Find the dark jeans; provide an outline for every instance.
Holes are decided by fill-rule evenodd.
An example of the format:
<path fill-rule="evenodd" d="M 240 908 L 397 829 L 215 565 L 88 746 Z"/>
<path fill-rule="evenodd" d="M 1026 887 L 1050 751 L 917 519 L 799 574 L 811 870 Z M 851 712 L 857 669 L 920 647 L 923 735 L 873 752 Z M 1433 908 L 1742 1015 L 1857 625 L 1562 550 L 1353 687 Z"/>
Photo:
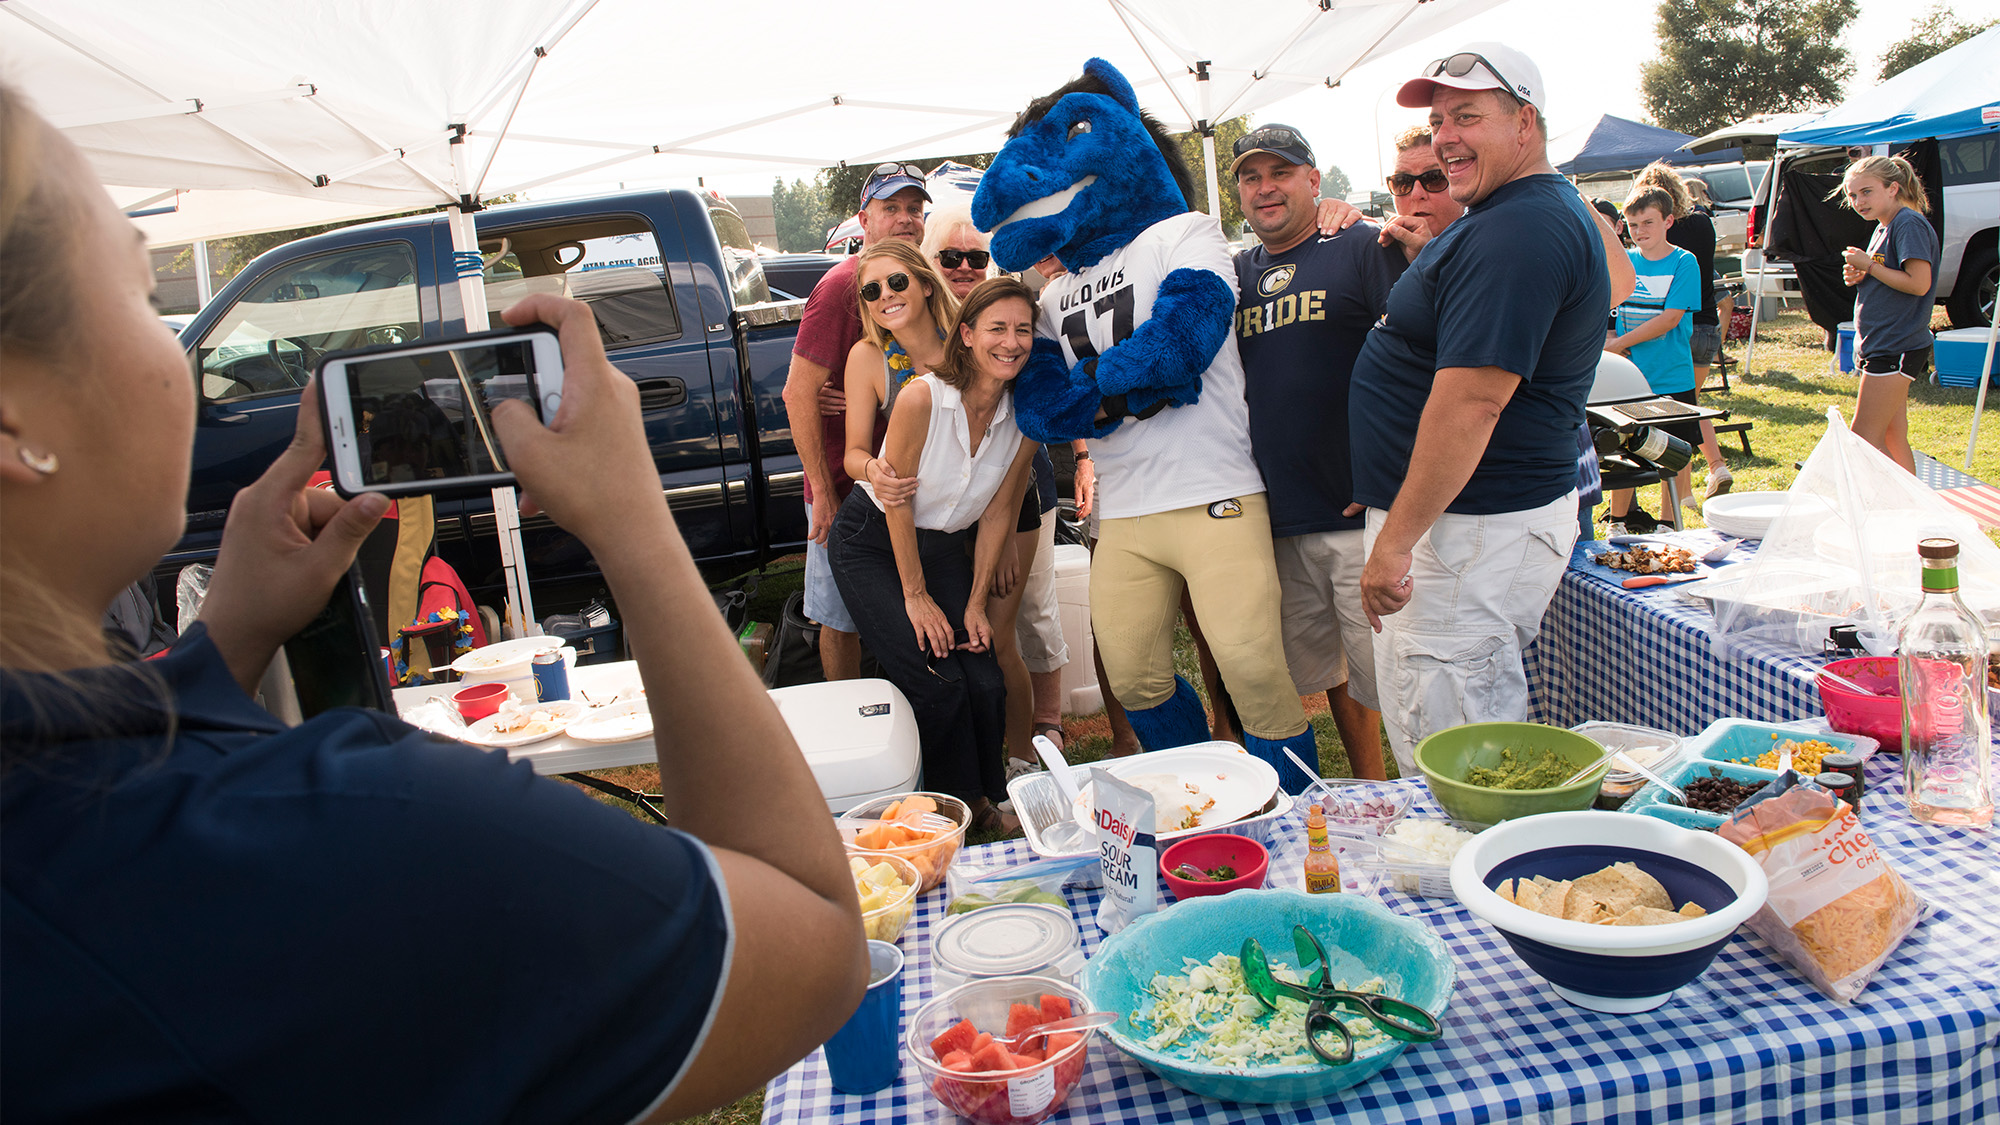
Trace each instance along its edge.
<path fill-rule="evenodd" d="M 840 508 L 828 537 L 829 559 L 836 584 L 868 650 L 877 658 L 884 676 L 909 699 L 920 731 L 925 787 L 972 802 L 982 796 L 998 802 L 1006 799 L 1003 747 L 1005 724 L 1005 683 L 992 652 L 974 653 L 960 650 L 938 660 L 921 649 L 908 615 L 885 517 L 864 492 L 856 488 Z M 963 613 L 971 592 L 972 566 L 967 550 L 975 529 L 951 533 L 917 529 L 918 547 L 927 590 L 955 630 L 963 629 Z"/>

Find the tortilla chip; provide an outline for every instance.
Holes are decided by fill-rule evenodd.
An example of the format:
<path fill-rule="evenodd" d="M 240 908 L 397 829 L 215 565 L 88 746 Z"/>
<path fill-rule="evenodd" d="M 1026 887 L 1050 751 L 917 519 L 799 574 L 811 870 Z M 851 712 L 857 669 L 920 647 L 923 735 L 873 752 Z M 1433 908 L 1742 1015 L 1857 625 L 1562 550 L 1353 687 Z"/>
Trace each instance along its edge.
<path fill-rule="evenodd" d="M 1537 883 L 1522 878 L 1516 885 L 1515 900 L 1516 904 L 1532 911 L 1539 911 L 1543 890 Z"/>
<path fill-rule="evenodd" d="M 1670 897 L 1658 880 L 1632 863 L 1622 862 L 1612 866 L 1637 888 L 1636 902 L 1641 905 L 1671 912 L 1673 906 Z"/>
<path fill-rule="evenodd" d="M 1515 903 L 1514 880 L 1508 878 L 1495 888 L 1495 893 L 1504 900 L 1510 903 Z"/>
<path fill-rule="evenodd" d="M 1661 924 L 1686 920 L 1678 913 L 1641 905 L 1632 907 L 1613 921 L 1612 925 L 1633 926 Z"/>
<path fill-rule="evenodd" d="M 1705 916 L 1709 913 L 1704 907 L 1693 901 L 1689 901 L 1681 906 L 1676 913 L 1684 918 L 1697 918 Z"/>
<path fill-rule="evenodd" d="M 1573 883 L 1569 880 L 1563 880 L 1546 889 L 1538 908 L 1543 914 L 1559 918 L 1567 918 L 1569 899 L 1573 889 Z"/>
<path fill-rule="evenodd" d="M 1580 908 L 1580 901 L 1602 904 L 1607 914 L 1615 916 L 1640 903 L 1640 888 L 1620 868 L 1623 864 L 1605 868 L 1576 880 L 1570 906 L 1570 914 L 1573 918 Z"/>

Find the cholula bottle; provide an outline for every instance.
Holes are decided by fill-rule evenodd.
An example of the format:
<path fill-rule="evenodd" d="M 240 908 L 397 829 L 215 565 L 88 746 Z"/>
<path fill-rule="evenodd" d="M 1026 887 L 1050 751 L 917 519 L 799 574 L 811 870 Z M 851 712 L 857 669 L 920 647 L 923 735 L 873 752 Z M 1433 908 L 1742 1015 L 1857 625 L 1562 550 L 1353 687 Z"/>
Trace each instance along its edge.
<path fill-rule="evenodd" d="M 1912 816 L 1926 824 L 1984 826 L 1992 823 L 1994 808 L 1991 789 L 1989 727 L 1986 691 L 1987 640 L 1983 623 L 1958 597 L 1958 543 L 1950 538 L 1922 539 L 1918 549 L 1922 568 L 1923 600 L 1901 629 L 1899 665 L 1902 694 L 1905 787 Z"/>
<path fill-rule="evenodd" d="M 1337 858 L 1332 852 L 1321 805 L 1315 804 L 1309 806 L 1307 817 L 1308 852 L 1304 862 L 1305 885 L 1308 893 L 1338 893 L 1341 889 L 1340 872 Z"/>

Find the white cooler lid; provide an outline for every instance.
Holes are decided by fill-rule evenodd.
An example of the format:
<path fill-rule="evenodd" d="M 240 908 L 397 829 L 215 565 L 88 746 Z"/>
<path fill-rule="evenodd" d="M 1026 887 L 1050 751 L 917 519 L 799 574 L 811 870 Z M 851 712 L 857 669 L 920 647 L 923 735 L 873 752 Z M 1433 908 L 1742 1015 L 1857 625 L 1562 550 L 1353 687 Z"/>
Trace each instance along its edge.
<path fill-rule="evenodd" d="M 910 787 L 919 767 L 920 741 L 914 715 L 904 695 L 885 679 L 859 679 L 773 689 L 770 694 L 800 747 L 824 795 L 830 799 L 896 791 Z"/>

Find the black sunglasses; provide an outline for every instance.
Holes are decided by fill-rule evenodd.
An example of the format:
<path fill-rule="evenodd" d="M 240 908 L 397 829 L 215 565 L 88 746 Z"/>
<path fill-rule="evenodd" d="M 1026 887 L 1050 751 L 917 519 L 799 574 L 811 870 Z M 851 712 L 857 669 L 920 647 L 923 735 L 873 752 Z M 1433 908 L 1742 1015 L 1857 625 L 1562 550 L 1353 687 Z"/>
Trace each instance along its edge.
<path fill-rule="evenodd" d="M 1435 77 L 1441 74 L 1456 78 L 1465 76 L 1477 65 L 1484 65 L 1502 85 L 1504 92 L 1519 98 L 1513 83 L 1482 55 L 1472 52 L 1463 52 L 1435 60 L 1426 66 L 1423 77 Z"/>
<path fill-rule="evenodd" d="M 986 269 L 990 260 L 990 252 L 983 250 L 962 251 L 955 249 L 945 249 L 937 252 L 937 260 L 945 269 L 959 269 L 962 263 L 974 269 Z"/>
<path fill-rule="evenodd" d="M 1387 176 L 1387 183 L 1393 195 L 1400 197 L 1409 195 L 1416 184 L 1421 183 L 1427 192 L 1436 193 L 1446 190 L 1448 179 L 1442 169 L 1434 168 L 1417 175 L 1399 172 Z"/>
<path fill-rule="evenodd" d="M 859 295 L 863 301 L 872 302 L 879 300 L 883 295 L 882 283 L 871 281 L 859 287 Z M 911 280 L 909 273 L 897 272 L 889 275 L 886 281 L 890 290 L 900 293 L 909 287 Z"/>
<path fill-rule="evenodd" d="M 1310 148 L 1301 136 L 1289 128 L 1281 126 L 1268 126 L 1252 131 L 1239 138 L 1233 147 L 1233 155 L 1241 155 L 1247 151 L 1262 148 Z"/>

